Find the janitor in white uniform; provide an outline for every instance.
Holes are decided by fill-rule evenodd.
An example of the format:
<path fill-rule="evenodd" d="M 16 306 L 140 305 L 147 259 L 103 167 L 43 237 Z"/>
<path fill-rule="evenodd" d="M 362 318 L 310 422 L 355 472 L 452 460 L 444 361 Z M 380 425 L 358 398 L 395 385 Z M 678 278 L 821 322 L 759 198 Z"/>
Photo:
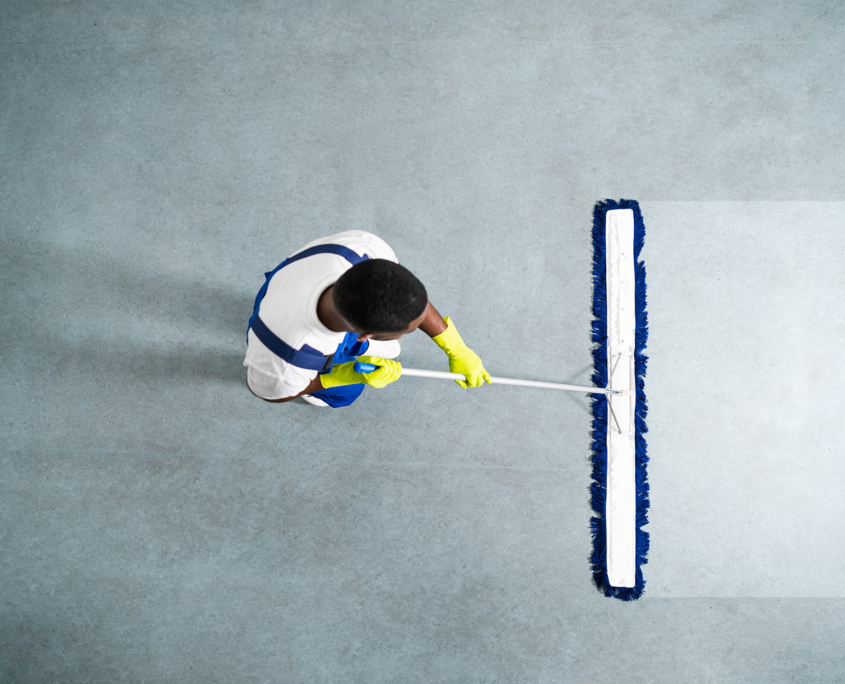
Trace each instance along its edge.
<path fill-rule="evenodd" d="M 477 387 L 491 380 L 478 355 L 466 346 L 449 317 L 443 318 L 429 301 L 424 285 L 407 269 L 400 265 L 392 249 L 381 238 L 363 231 L 348 231 L 307 244 L 270 272 L 256 298 L 247 333 L 248 350 L 243 364 L 248 368 L 247 383 L 252 393 L 268 402 L 283 403 L 300 396 L 316 406 L 347 407 L 359 397 L 366 385 L 380 389 L 401 377 L 401 364 L 392 360 L 400 354 L 399 338 L 419 328 L 433 339 L 448 356 L 450 371 L 462 374 L 468 379 L 457 383 L 463 387 Z M 356 359 L 379 366 L 371 373 L 356 373 L 353 367 Z"/>

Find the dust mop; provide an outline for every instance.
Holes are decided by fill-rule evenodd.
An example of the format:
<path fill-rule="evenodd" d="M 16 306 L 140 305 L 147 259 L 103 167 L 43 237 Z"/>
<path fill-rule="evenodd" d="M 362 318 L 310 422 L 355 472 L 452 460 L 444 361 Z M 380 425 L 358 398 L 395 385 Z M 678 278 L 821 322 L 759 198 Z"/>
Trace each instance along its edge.
<path fill-rule="evenodd" d="M 631 200 L 607 201 L 595 205 L 593 228 L 593 308 L 592 339 L 597 345 L 592 351 L 594 363 L 593 387 L 491 376 L 491 383 L 588 393 L 592 395 L 593 420 L 591 505 L 597 516 L 591 519 L 593 543 L 592 565 L 594 580 L 605 595 L 625 600 L 638 599 L 645 587 L 640 565 L 645 564 L 649 543 L 648 533 L 640 528 L 647 523 L 648 497 L 646 441 L 644 378 L 647 358 L 643 353 L 647 338 L 645 267 L 638 259 L 644 240 L 645 230 L 638 203 Z M 402 367 L 402 375 L 440 379 L 467 380 L 462 374 Z M 378 366 L 365 362 L 355 362 L 355 372 L 373 372 Z"/>
<path fill-rule="evenodd" d="M 628 601 L 636 599 L 645 591 L 641 566 L 647 562 L 650 535 L 640 528 L 648 523 L 649 491 L 646 468 L 648 460 L 645 437 L 647 408 L 644 387 L 647 359 L 643 352 L 647 342 L 646 273 L 644 262 L 638 260 L 644 243 L 645 229 L 639 205 L 635 200 L 601 201 L 594 209 L 593 234 L 593 314 L 592 332 L 594 371 L 592 379 L 595 384 L 618 391 L 618 395 L 592 396 L 593 421 L 591 506 L 596 514 L 591 520 L 593 543 L 592 565 L 594 581 L 605 595 Z"/>

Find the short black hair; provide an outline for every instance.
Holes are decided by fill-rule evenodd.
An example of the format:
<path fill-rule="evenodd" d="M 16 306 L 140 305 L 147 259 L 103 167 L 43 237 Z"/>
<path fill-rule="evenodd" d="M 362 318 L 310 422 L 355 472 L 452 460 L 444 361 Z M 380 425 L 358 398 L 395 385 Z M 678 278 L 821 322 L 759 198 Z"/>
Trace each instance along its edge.
<path fill-rule="evenodd" d="M 366 259 L 346 271 L 335 284 L 332 297 L 339 314 L 363 333 L 383 333 L 404 331 L 412 321 L 422 314 L 428 303 L 427 293 L 422 283 L 406 268 L 389 260 L 381 259 Z"/>

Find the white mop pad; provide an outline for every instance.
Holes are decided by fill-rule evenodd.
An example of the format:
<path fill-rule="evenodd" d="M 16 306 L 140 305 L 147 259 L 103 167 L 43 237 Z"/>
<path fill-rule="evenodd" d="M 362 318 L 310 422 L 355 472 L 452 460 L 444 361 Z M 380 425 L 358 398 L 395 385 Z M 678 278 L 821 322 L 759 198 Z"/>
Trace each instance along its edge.
<path fill-rule="evenodd" d="M 625 395 L 612 395 L 608 397 L 612 411 L 608 413 L 607 442 L 608 450 L 606 516 L 607 548 L 607 571 L 610 584 L 616 587 L 634 587 L 636 575 L 636 491 L 635 468 L 635 418 L 636 402 L 634 360 L 636 325 L 634 249 L 634 218 L 632 209 L 609 210 L 606 215 L 606 244 L 609 389 L 626 391 Z"/>

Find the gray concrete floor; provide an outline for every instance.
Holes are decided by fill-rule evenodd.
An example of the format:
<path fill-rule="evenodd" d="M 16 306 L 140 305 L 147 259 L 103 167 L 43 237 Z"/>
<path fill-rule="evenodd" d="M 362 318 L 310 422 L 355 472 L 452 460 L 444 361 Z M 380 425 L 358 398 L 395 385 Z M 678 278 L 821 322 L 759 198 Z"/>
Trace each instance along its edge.
<path fill-rule="evenodd" d="M 7 2 L 0 9 L 0 206 L 2 210 L 2 434 L 0 438 L 0 679 L 4 682 L 507 682 L 760 683 L 845 681 L 845 440 L 842 429 L 845 172 L 845 5 L 839 2 L 445 2 Z M 650 323 L 651 550 L 645 597 L 631 605 L 604 598 L 591 584 L 588 561 L 589 411 L 585 398 L 502 386 L 468 390 L 409 377 L 340 411 L 261 403 L 244 386 L 244 330 L 263 272 L 310 239 L 353 227 L 384 236 L 495 374 L 578 383 L 589 381 L 590 229 L 593 202 L 606 197 L 639 199 L 646 219 Z M 413 367 L 444 368 L 442 353 L 419 332 L 406 339 L 401 361 Z"/>

